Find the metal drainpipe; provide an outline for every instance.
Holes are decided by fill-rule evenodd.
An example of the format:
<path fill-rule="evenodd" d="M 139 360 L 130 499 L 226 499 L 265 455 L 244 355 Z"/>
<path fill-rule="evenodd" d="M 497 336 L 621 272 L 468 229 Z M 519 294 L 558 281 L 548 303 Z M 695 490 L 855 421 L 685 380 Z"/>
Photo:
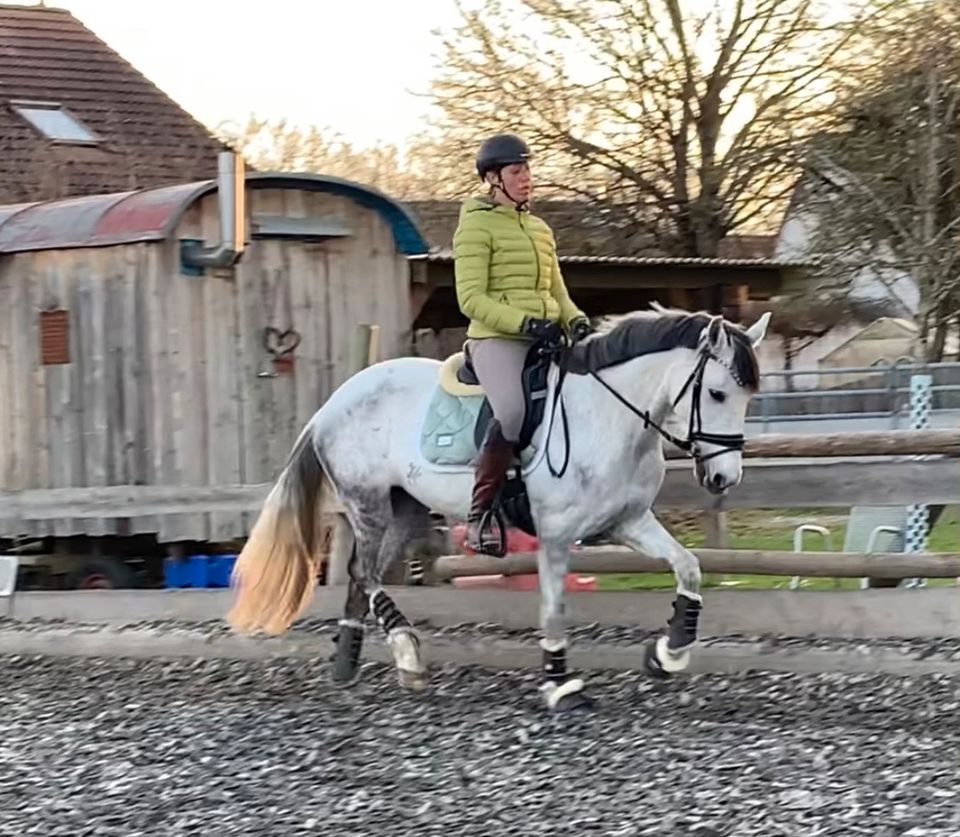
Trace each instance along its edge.
<path fill-rule="evenodd" d="M 218 154 L 218 203 L 220 226 L 220 243 L 212 247 L 191 246 L 183 249 L 182 260 L 191 266 L 220 268 L 233 266 L 239 259 L 245 249 L 246 231 L 245 184 L 244 162 L 242 156 L 229 151 L 223 151 Z"/>

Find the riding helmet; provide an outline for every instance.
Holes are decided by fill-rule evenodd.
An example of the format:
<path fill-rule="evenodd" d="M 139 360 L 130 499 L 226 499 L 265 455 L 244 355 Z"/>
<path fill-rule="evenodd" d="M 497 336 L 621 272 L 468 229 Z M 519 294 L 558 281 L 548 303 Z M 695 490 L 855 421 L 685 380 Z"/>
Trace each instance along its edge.
<path fill-rule="evenodd" d="M 497 171 L 506 166 L 529 161 L 531 156 L 530 151 L 526 143 L 516 135 L 506 133 L 493 136 L 484 141 L 477 154 L 476 163 L 477 172 L 482 180 L 489 171 Z"/>

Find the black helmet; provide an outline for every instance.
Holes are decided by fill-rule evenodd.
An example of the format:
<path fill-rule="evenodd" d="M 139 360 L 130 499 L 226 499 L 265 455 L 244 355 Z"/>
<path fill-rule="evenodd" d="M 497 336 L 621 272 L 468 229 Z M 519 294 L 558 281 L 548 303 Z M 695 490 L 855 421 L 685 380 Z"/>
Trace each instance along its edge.
<path fill-rule="evenodd" d="M 529 161 L 531 155 L 527 144 L 517 136 L 512 134 L 499 134 L 485 140 L 479 149 L 476 160 L 476 167 L 479 175 L 482 180 L 490 170 L 498 170 L 508 165 Z"/>

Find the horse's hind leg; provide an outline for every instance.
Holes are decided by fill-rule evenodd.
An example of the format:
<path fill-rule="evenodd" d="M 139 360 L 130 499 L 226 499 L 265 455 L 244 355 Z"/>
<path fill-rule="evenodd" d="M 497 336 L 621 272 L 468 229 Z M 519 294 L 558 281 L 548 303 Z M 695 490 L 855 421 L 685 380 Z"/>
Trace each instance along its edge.
<path fill-rule="evenodd" d="M 349 583 L 344 615 L 340 622 L 332 675 L 335 682 L 346 685 L 355 681 L 358 671 L 364 633 L 363 623 L 370 609 L 383 630 L 395 660 L 401 685 L 414 690 L 422 689 L 426 683 L 426 671 L 421 659 L 419 638 L 407 619 L 382 587 L 384 576 L 395 561 L 399 559 L 408 540 L 430 525 L 428 511 L 403 492 L 395 490 L 389 493 L 366 494 L 359 498 L 343 491 L 343 499 L 355 538 L 355 549 L 349 565 Z"/>
<path fill-rule="evenodd" d="M 382 588 L 383 579 L 394 563 L 404 558 L 405 547 L 413 540 L 425 537 L 431 525 L 428 509 L 400 489 L 393 489 L 390 498 L 392 515 L 379 547 L 375 564 L 370 571 L 369 598 L 370 606 L 387 639 L 396 663 L 399 682 L 405 688 L 419 692 L 427 686 L 427 671 L 422 659 L 420 638 L 411 624 L 390 596 Z"/>
<path fill-rule="evenodd" d="M 677 581 L 677 595 L 674 601 L 674 613 L 668 623 L 668 633 L 648 646 L 645 656 L 645 664 L 648 672 L 659 677 L 668 677 L 687 668 L 690 660 L 689 650 L 697 641 L 699 618 L 702 607 L 702 598 L 700 594 L 701 573 L 698 558 L 685 548 L 664 528 L 650 510 L 641 516 L 620 525 L 614 533 L 616 539 L 637 550 L 669 562 Z"/>
<path fill-rule="evenodd" d="M 369 609 L 369 599 L 366 591 L 367 567 L 374 565 L 386 524 L 376 525 L 370 519 L 358 529 L 352 527 L 360 515 L 353 515 L 351 522 L 352 535 L 354 542 L 348 567 L 348 586 L 343 616 L 338 622 L 338 632 L 336 637 L 331 677 L 335 685 L 349 686 L 358 678 L 365 629 L 364 625 Z"/>
<path fill-rule="evenodd" d="M 357 542 L 355 542 L 348 567 L 349 581 L 343 616 L 338 623 L 338 632 L 335 642 L 336 648 L 333 661 L 332 678 L 334 684 L 344 686 L 351 685 L 358 678 L 364 634 L 364 623 L 369 610 L 369 600 L 364 589 L 364 575 Z M 364 544 L 364 551 L 374 547 Z"/>

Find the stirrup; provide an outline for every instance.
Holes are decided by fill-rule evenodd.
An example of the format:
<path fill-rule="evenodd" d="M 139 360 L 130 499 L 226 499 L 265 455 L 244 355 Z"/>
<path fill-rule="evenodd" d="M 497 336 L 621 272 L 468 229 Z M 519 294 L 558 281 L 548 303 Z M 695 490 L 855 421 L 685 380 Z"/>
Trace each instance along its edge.
<path fill-rule="evenodd" d="M 506 528 L 503 518 L 498 509 L 492 509 L 483 513 L 479 521 L 475 523 L 476 528 L 475 533 L 471 533 L 472 522 L 468 522 L 465 544 L 466 548 L 474 552 L 500 558 L 504 557 L 507 553 Z M 496 524 L 496 535 L 492 530 L 492 524 Z"/>

